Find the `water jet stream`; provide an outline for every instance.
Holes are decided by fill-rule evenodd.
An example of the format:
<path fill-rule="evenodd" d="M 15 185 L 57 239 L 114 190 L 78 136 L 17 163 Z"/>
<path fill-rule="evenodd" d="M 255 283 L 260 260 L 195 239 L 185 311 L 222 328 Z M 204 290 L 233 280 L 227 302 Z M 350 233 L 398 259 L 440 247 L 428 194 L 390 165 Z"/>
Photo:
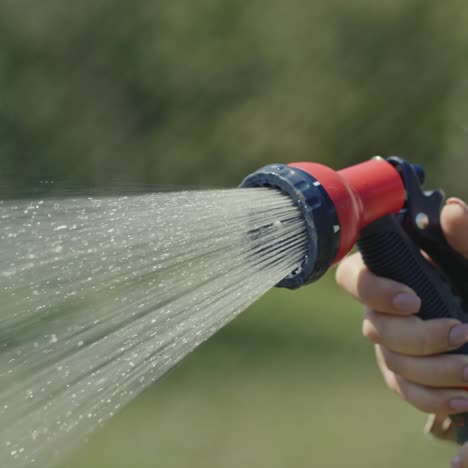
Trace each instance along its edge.
<path fill-rule="evenodd" d="M 151 194 L 122 197 L 52 199 L 37 201 L 11 200 L 0 202 L 1 233 L 0 240 L 0 467 L 11 468 L 54 466 L 88 435 L 159 378 L 189 353 L 299 266 L 307 250 L 307 237 L 302 216 L 290 198 L 273 189 L 253 188 L 213 191 Z"/>

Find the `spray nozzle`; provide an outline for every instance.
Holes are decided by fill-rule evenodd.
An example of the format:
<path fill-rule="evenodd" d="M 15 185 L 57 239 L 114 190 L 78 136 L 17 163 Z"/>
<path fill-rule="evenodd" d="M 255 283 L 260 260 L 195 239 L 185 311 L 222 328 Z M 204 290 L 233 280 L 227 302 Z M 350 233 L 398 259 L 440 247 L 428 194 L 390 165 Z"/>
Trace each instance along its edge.
<path fill-rule="evenodd" d="M 241 187 L 271 187 L 282 191 L 290 197 L 303 215 L 308 237 L 308 250 L 300 269 L 281 281 L 278 286 L 294 289 L 318 279 L 335 263 L 342 259 L 354 245 L 361 229 L 373 221 L 386 214 L 399 212 L 405 203 L 405 188 L 398 170 L 393 163 L 382 158 L 375 158 L 364 163 L 339 171 L 335 171 L 325 166 L 314 163 L 274 164 L 263 167 L 242 181 Z M 418 177 L 423 178 L 423 172 L 421 167 Z"/>
<path fill-rule="evenodd" d="M 343 258 L 357 241 L 364 262 L 372 273 L 405 284 L 413 290 L 421 300 L 421 306 L 417 316 L 424 320 L 440 318 L 450 318 L 468 324 L 468 260 L 450 246 L 445 237 L 440 224 L 440 215 L 445 195 L 440 191 L 424 191 L 421 186 L 424 181 L 424 169 L 394 156 L 386 160 L 377 157 L 369 161 L 337 172 L 325 166 L 313 163 L 300 163 L 266 166 L 245 179 L 242 187 L 267 186 L 277 188 L 288 194 L 303 214 L 309 239 L 308 252 L 299 271 L 289 276 L 278 285 L 294 289 L 319 278 L 330 266 Z M 460 444 L 468 442 L 468 413 L 452 416 Z M 468 344 L 454 351 L 468 356 Z M 422 254 L 421 249 L 432 258 L 430 263 Z"/>
<path fill-rule="evenodd" d="M 246 188 L 257 187 L 270 187 L 281 191 L 289 196 L 301 212 L 305 223 L 308 239 L 307 253 L 300 268 L 281 281 L 278 286 L 295 289 L 307 283 L 317 280 L 327 271 L 330 265 L 330 256 L 335 255 L 339 244 L 339 223 L 333 202 L 319 182 L 310 174 L 302 170 L 283 164 L 273 164 L 264 167 L 250 175 L 242 182 L 241 186 Z"/>

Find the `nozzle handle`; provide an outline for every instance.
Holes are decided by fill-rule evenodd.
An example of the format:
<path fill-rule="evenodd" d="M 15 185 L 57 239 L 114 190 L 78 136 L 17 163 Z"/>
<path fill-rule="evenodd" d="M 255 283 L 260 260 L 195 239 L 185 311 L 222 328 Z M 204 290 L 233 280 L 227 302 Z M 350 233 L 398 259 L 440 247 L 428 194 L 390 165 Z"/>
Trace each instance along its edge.
<path fill-rule="evenodd" d="M 425 320 L 440 318 L 454 318 L 464 323 L 468 323 L 468 315 L 465 310 L 467 306 L 453 293 L 452 286 L 440 270 L 433 265 L 422 255 L 418 246 L 405 231 L 395 215 L 387 215 L 370 224 L 361 231 L 359 239 L 357 243 L 367 267 L 375 274 L 407 285 L 413 289 L 423 302 L 418 316 Z M 468 441 L 468 413 L 457 415 L 452 417 L 457 433 L 458 442 L 462 444 Z M 468 354 L 468 345 L 464 345 L 454 352 L 460 354 Z"/>

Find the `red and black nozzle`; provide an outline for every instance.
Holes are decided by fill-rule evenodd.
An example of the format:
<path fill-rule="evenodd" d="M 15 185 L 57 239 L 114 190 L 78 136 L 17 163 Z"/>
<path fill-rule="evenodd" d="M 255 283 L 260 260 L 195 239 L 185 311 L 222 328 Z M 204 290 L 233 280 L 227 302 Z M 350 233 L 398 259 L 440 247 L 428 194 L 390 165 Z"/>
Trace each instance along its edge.
<path fill-rule="evenodd" d="M 317 280 L 334 264 L 341 260 L 353 247 L 362 228 L 384 215 L 398 212 L 404 207 L 406 191 L 394 157 L 387 160 L 377 157 L 363 163 L 338 171 L 317 163 L 272 164 L 264 167 L 247 177 L 242 183 L 241 187 L 270 187 L 278 189 L 290 196 L 303 214 L 309 239 L 308 252 L 299 271 L 294 272 L 277 285 L 293 289 Z M 421 179 L 423 176 L 422 169 L 418 166 L 411 166 Z"/>
<path fill-rule="evenodd" d="M 308 251 L 299 270 L 292 273 L 278 285 L 294 289 L 317 279 L 326 272 L 329 267 L 343 258 L 356 242 L 366 266 L 373 274 L 407 285 L 422 300 L 417 316 L 424 320 L 447 318 L 455 319 L 462 323 L 468 323 L 468 259 L 453 249 L 446 239 L 440 223 L 440 216 L 445 196 L 441 190 L 423 191 L 424 172 L 420 166 L 413 165 L 400 158 L 392 157 L 386 160 L 377 158 L 337 172 L 320 164 L 306 163 L 267 166 L 246 178 L 243 183 L 243 187 L 266 186 L 277 188 L 288 194 L 303 213 L 309 239 Z M 468 413 L 452 416 L 457 434 L 457 440 L 462 444 L 468 441 Z M 468 344 L 465 343 L 453 353 L 468 355 Z M 430 261 L 423 255 L 421 250 L 430 257 Z"/>

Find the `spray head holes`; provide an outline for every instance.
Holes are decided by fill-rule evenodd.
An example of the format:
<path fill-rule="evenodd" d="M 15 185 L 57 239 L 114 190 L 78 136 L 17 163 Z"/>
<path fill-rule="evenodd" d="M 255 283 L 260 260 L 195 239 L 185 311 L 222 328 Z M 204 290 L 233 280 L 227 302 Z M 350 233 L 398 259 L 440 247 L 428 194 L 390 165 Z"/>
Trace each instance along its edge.
<path fill-rule="evenodd" d="M 242 188 L 265 187 L 279 190 L 289 196 L 302 214 L 308 239 L 307 252 L 299 269 L 292 272 L 276 286 L 294 289 L 317 280 L 328 270 L 336 256 L 339 244 L 340 228 L 334 204 L 323 187 L 313 176 L 302 170 L 283 164 L 272 164 L 262 168 L 245 178 L 241 184 Z M 268 229 L 281 229 L 281 221 L 274 219 Z"/>

